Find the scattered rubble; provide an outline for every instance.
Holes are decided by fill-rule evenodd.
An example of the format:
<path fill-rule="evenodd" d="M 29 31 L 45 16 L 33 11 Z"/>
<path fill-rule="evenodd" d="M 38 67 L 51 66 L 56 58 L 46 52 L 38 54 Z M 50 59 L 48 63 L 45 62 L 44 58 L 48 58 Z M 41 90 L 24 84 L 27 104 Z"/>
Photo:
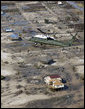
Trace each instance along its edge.
<path fill-rule="evenodd" d="M 84 79 L 84 65 L 75 65 L 74 67 L 74 71 L 79 74 L 81 79 Z"/>
<path fill-rule="evenodd" d="M 46 67 L 45 66 L 43 63 L 39 62 L 37 63 L 35 63 L 34 66 L 39 69 Z"/>
<path fill-rule="evenodd" d="M 16 34 L 11 34 L 13 35 L 8 36 L 9 39 L 13 41 L 21 41 L 23 39 Z"/>
<path fill-rule="evenodd" d="M 23 108 L 34 107 L 41 108 L 45 107 L 50 108 L 48 107 L 57 108 L 75 108 L 84 107 L 84 82 L 83 84 L 84 76 L 84 21 L 84 14 L 83 7 L 84 2 L 80 1 L 71 1 L 79 7 L 75 7 L 65 1 L 23 1 L 1 1 L 1 50 L 2 48 L 1 55 L 1 107 L 4 108 Z M 46 76 L 46 85 L 45 82 L 45 78 Z M 79 79 L 82 78 L 83 80 Z"/>
<path fill-rule="evenodd" d="M 54 62 L 51 56 L 44 55 L 40 55 L 40 59 L 39 59 L 41 63 L 50 65 L 50 64 L 54 63 Z"/>

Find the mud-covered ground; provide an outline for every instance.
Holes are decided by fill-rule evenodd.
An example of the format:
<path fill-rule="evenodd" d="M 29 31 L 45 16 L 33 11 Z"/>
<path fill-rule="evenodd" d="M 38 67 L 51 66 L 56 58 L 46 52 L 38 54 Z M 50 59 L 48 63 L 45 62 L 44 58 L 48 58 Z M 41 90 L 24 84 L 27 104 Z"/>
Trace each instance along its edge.
<path fill-rule="evenodd" d="M 84 11 L 74 7 L 66 2 L 63 2 L 63 5 L 59 5 L 58 6 L 57 1 L 40 1 L 42 2 L 36 1 L 10 1 L 12 2 L 6 1 L 2 1 L 1 3 L 1 7 L 2 11 L 6 14 L 2 15 L 1 16 L 1 74 L 7 77 L 3 80 L 1 80 L 1 107 L 4 108 L 59 108 L 80 108 L 84 107 Z M 37 34 L 43 34 L 39 32 L 37 28 L 39 28 L 43 31 L 49 34 L 50 33 L 58 33 L 56 34 L 50 34 L 50 36 L 54 36 L 57 40 L 61 40 L 64 41 L 71 39 L 72 37 L 69 33 L 69 32 L 73 34 L 74 36 L 78 31 L 77 38 L 78 40 L 74 42 L 73 46 L 68 47 L 64 47 L 48 45 L 44 45 L 37 44 L 37 45 L 33 42 L 29 41 L 29 38 Z M 52 90 L 48 88 L 44 82 L 43 78 L 48 75 L 50 75 L 51 74 L 56 74 L 60 75 L 63 79 L 65 86 L 63 89 L 59 90 Z M 18 33 L 22 39 L 21 41 L 12 41 L 7 37 L 13 33 Z M 15 32 L 5 32 L 5 29 L 8 27 L 12 28 Z M 73 1 L 82 8 L 83 8 L 83 2 L 77 2 Z M 49 20 L 49 23 L 45 23 L 46 19 Z M 53 62 L 49 62 L 49 60 L 53 60 Z"/>

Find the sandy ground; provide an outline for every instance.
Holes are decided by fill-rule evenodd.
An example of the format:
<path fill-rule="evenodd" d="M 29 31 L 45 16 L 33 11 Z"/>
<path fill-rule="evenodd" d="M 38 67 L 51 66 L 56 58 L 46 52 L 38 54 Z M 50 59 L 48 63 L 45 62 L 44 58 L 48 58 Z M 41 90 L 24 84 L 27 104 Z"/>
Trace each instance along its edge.
<path fill-rule="evenodd" d="M 3 80 L 1 80 L 1 107 L 4 108 L 56 108 L 77 108 L 84 107 L 84 80 L 83 82 L 84 76 L 84 44 L 83 40 L 84 38 L 83 29 L 81 33 L 80 31 L 78 35 L 81 37 L 79 38 L 80 42 L 79 44 L 76 44 L 70 47 L 62 47 L 46 45 L 39 45 L 41 44 L 36 45 L 32 42 L 30 42 L 26 39 L 29 39 L 28 36 L 29 33 L 24 33 L 23 40 L 21 41 L 11 41 L 8 37 L 11 33 L 2 32 L 1 35 L 2 35 L 1 40 L 1 74 L 7 77 Z M 59 17 L 63 18 L 62 17 L 62 15 L 56 16 L 56 13 L 63 13 L 61 12 L 62 8 L 56 7 L 57 9 L 59 8 L 59 12 L 54 12 L 53 9 L 48 9 L 49 6 L 46 4 L 43 5 L 46 6 L 47 11 L 44 12 L 46 13 L 43 17 L 43 13 L 41 11 L 28 13 L 21 10 L 21 7 L 27 4 L 34 4 L 39 2 L 37 1 L 35 2 L 14 2 L 21 12 L 22 18 L 29 22 L 29 25 L 25 25 L 27 26 L 34 27 L 31 29 L 36 31 L 35 27 L 40 26 L 35 23 L 32 21 L 36 18 L 36 14 L 42 24 L 41 28 L 47 27 L 51 28 L 52 24 L 45 25 L 43 20 L 46 16 L 47 13 L 50 16 L 52 16 L 52 20 L 59 19 L 57 18 Z M 65 87 L 61 90 L 52 90 L 48 88 L 43 79 L 46 75 L 50 75 L 48 74 L 58 74 L 62 77 L 65 82 Z M 73 32 L 74 35 L 76 30 L 74 28 L 65 29 L 65 25 L 64 27 L 62 26 L 63 27 L 62 31 L 62 37 L 60 37 L 61 35 L 55 36 L 58 40 L 71 39 L 72 37 L 66 33 L 68 30 Z M 41 61 L 41 60 L 45 60 L 45 58 L 50 56 L 50 58 L 54 60 L 54 63 L 50 64 L 46 64 Z M 57 32 L 61 33 L 61 29 L 57 29 L 59 28 L 55 26 L 53 26 L 53 30 L 57 30 Z M 65 8 L 65 13 L 64 13 L 66 17 L 66 10 Z M 16 30 L 16 27 L 18 28 L 18 25 L 14 27 Z M 62 21 L 59 23 L 63 25 Z M 42 16 L 39 15 L 42 14 Z M 8 21 L 3 21 L 6 22 Z M 3 24 L 2 27 L 3 29 Z M 53 18 L 54 15 L 54 19 Z"/>

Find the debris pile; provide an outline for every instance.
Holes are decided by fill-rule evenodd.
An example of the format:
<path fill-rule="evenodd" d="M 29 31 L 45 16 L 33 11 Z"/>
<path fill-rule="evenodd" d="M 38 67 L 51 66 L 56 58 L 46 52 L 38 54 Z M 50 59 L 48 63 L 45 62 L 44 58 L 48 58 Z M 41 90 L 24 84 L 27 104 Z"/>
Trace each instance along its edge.
<path fill-rule="evenodd" d="M 8 36 L 9 39 L 13 41 L 19 41 L 23 39 L 16 34 L 11 34 L 13 35 Z"/>
<path fill-rule="evenodd" d="M 52 76 L 48 76 L 44 78 L 44 80 L 49 87 L 53 89 L 57 89 L 62 88 L 64 87 L 64 83 L 63 85 L 62 80 L 60 76 L 58 75 L 50 75 Z"/>

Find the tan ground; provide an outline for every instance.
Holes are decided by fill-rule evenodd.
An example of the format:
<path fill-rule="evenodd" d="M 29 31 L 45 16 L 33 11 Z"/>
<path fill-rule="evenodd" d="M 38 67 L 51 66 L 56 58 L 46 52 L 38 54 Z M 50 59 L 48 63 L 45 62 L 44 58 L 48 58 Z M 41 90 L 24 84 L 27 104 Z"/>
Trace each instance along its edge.
<path fill-rule="evenodd" d="M 46 45 L 42 45 L 42 47 L 39 43 L 36 47 L 34 43 L 32 43 L 27 40 L 30 35 L 29 33 L 22 33 L 23 41 L 12 41 L 7 38 L 11 33 L 7 33 L 3 32 L 0 34 L 2 35 L 1 40 L 1 74 L 5 76 L 6 76 L 5 80 L 1 80 L 1 107 L 4 108 L 50 108 L 48 107 L 55 108 L 75 108 L 84 107 L 84 82 L 82 78 L 84 75 L 84 30 L 78 32 L 79 38 L 80 43 L 78 43 L 70 47 L 62 47 Z M 54 6 L 57 11 L 53 12 L 54 8 L 53 7 L 49 8 L 48 4 L 44 2 L 40 2 L 47 10 L 48 11 L 28 12 L 24 12 L 21 7 L 27 4 L 32 4 L 39 3 L 38 1 L 34 2 L 30 1 L 31 2 L 15 2 L 14 0 L 15 5 L 19 10 L 21 12 L 22 18 L 29 22 L 29 24 L 25 26 L 33 28 L 31 29 L 37 31 L 36 27 L 38 27 L 39 25 L 37 23 L 33 23 L 33 19 L 35 21 L 39 21 L 41 25 L 40 26 L 40 27 L 46 31 L 48 30 L 44 28 L 46 28 L 50 29 L 50 32 L 56 31 L 62 34 L 55 35 L 55 37 L 59 40 L 67 40 L 73 38 L 67 32 L 67 31 L 71 31 L 74 35 L 77 31 L 73 28 L 66 28 L 66 24 L 61 23 L 63 22 L 59 22 L 59 17 L 62 19 L 67 16 L 67 10 L 67 9 L 56 6 Z M 44 76 L 54 73 L 58 74 L 65 80 L 66 80 L 65 86 L 66 86 L 64 89 L 56 91 L 49 89 L 46 85 L 43 80 Z M 49 55 L 55 61 L 51 65 L 40 62 L 40 59 L 44 57 L 46 54 L 47 58 Z M 57 19 L 58 24 L 47 24 L 49 25 L 44 24 L 44 19 L 46 18 L 50 18 L 50 20 L 56 21 Z M 15 29 L 16 31 L 18 27 L 20 28 L 19 26 L 14 26 L 14 27 L 11 25 L 9 26 Z M 4 23 L 8 23 L 8 21 L 4 19 Z M 58 26 L 62 26 L 62 30 L 58 28 Z M 22 21 L 22 20 L 17 17 L 16 19 Z M 68 12 L 69 16 L 71 12 Z M 75 9 L 73 9 L 75 13 Z M 11 15 L 11 13 L 8 14 Z M 3 29 L 3 24 L 2 27 Z"/>

